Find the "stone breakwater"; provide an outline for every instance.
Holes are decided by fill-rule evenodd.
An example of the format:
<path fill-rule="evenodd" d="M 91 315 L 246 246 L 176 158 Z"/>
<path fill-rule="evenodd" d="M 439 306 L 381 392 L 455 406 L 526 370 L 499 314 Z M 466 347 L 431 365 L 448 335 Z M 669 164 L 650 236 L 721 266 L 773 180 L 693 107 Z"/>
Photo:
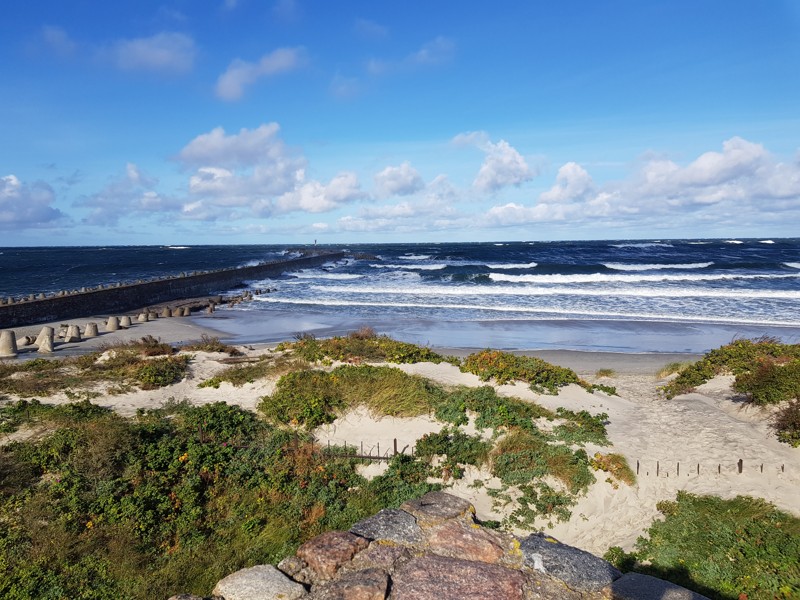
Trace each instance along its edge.
<path fill-rule="evenodd" d="M 607 562 L 593 555 L 541 534 L 533 534 L 521 539 L 507 533 L 481 527 L 474 519 L 475 508 L 467 501 L 444 492 L 432 492 L 397 509 L 385 509 L 353 526 L 349 531 L 330 531 L 310 540 L 276 566 L 260 565 L 240 570 L 220 580 L 213 591 L 213 600 L 529 600 L 701 600 L 705 597 L 677 585 L 649 576 L 633 573 L 623 574 Z M 179 594 L 169 600 L 208 600 L 193 595 Z"/>
<path fill-rule="evenodd" d="M 129 283 L 119 283 L 113 286 L 59 292 L 49 297 L 42 293 L 32 294 L 22 299 L 8 298 L 0 300 L 0 329 L 81 317 L 89 315 L 117 313 L 178 299 L 202 296 L 237 287 L 244 282 L 278 276 L 287 271 L 320 266 L 326 262 L 344 257 L 344 252 L 319 252 L 296 258 L 253 266 L 192 273 L 151 281 L 140 281 Z"/>

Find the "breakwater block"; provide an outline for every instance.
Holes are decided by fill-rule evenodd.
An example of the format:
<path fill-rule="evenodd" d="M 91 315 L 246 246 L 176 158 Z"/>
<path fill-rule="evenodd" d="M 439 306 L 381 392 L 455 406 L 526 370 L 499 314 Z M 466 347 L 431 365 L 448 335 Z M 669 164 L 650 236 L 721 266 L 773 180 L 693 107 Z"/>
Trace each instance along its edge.
<path fill-rule="evenodd" d="M 119 320 L 116 316 L 109 317 L 107 322 L 105 328 L 107 332 L 117 331 L 120 329 Z"/>
<path fill-rule="evenodd" d="M 14 331 L 10 330 L 0 331 L 0 357 L 17 357 L 18 351 L 16 341 L 16 335 Z"/>

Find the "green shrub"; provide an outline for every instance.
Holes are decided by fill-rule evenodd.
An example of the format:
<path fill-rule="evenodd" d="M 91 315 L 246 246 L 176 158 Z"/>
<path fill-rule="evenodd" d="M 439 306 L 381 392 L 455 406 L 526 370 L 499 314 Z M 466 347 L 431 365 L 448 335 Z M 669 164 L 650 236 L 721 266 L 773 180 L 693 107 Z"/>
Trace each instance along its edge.
<path fill-rule="evenodd" d="M 774 416 L 770 425 L 776 433 L 779 440 L 794 447 L 800 447 L 800 400 L 795 399 L 777 411 Z"/>
<path fill-rule="evenodd" d="M 771 338 L 763 338 L 756 340 L 741 339 L 709 352 L 700 360 L 682 370 L 677 377 L 662 388 L 668 400 L 675 396 L 689 392 L 717 375 L 728 373 L 738 376 L 749 373 L 756 368 L 761 361 L 771 359 L 777 362 L 786 362 L 800 359 L 800 344 L 782 344 Z"/>
<path fill-rule="evenodd" d="M 156 358 L 142 362 L 136 370 L 136 378 L 144 389 L 152 389 L 160 387 L 165 387 L 181 380 L 186 374 L 189 360 L 188 356 Z"/>
<path fill-rule="evenodd" d="M 763 359 L 753 366 L 751 371 L 743 373 L 737 376 L 734 385 L 736 391 L 748 394 L 751 402 L 757 405 L 777 404 L 789 400 L 800 398 L 800 360 L 795 360 L 786 364 L 781 364 L 769 359 Z"/>
<path fill-rule="evenodd" d="M 585 410 L 575 412 L 559 407 L 556 411 L 556 416 L 567 421 L 555 427 L 553 431 L 556 438 L 568 444 L 584 445 L 586 443 L 592 443 L 603 446 L 608 446 L 612 443 L 608 440 L 605 425 L 608 419 L 608 413 L 600 413 L 594 416 Z"/>
<path fill-rule="evenodd" d="M 487 460 L 491 444 L 482 440 L 479 436 L 469 436 L 456 428 L 444 428 L 440 432 L 427 434 L 418 440 L 415 447 L 416 454 L 419 458 L 428 460 L 435 456 L 444 456 L 445 460 L 438 470 L 441 474 L 449 475 L 457 479 L 462 476 L 462 466 L 467 465 L 481 466 Z"/>
<path fill-rule="evenodd" d="M 457 362 L 457 359 L 444 357 L 427 348 L 395 340 L 385 335 L 379 336 L 370 328 L 364 328 L 347 336 L 319 340 L 310 335 L 300 335 L 295 343 L 281 343 L 277 349 L 283 351 L 290 350 L 307 361 L 314 362 L 326 359 L 341 361 L 378 361 L 394 363 L 443 362 Z"/>
<path fill-rule="evenodd" d="M 666 579 L 715 599 L 723 600 L 746 597 L 751 600 L 781 598 L 796 598 L 800 596 L 800 519 L 778 510 L 765 500 L 739 496 L 731 500 L 679 492 L 675 502 L 659 503 L 659 509 L 665 516 L 664 520 L 655 520 L 646 537 L 638 539 L 636 557 L 640 561 L 635 570 Z"/>
<path fill-rule="evenodd" d="M 463 362 L 461 366 L 461 371 L 475 374 L 483 381 L 495 380 L 500 385 L 517 380 L 528 382 L 533 392 L 556 394 L 559 388 L 575 382 L 589 388 L 587 383 L 583 381 L 570 369 L 549 364 L 545 361 L 536 357 L 520 356 L 505 352 L 488 349 L 483 351 L 469 355 Z"/>

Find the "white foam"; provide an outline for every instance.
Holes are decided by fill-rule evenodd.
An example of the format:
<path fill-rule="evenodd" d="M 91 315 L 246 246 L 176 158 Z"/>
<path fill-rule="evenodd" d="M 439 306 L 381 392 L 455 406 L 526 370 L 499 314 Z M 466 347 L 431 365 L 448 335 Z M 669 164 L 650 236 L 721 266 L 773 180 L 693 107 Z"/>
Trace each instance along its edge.
<path fill-rule="evenodd" d="M 699 269 L 706 268 L 714 264 L 713 262 L 704 262 L 702 263 L 668 264 L 634 264 L 612 263 L 603 263 L 605 267 L 616 270 L 625 271 L 639 271 L 650 270 L 673 269 Z"/>
<path fill-rule="evenodd" d="M 795 278 L 799 275 L 789 274 L 756 275 L 752 274 L 630 274 L 575 274 L 571 275 L 553 274 L 546 275 L 528 274 L 516 275 L 500 273 L 489 273 L 489 277 L 495 282 L 549 284 L 559 284 L 563 285 L 576 284 L 622 283 L 623 284 L 643 282 L 685 282 L 722 281 L 768 279 L 780 279 Z"/>
<path fill-rule="evenodd" d="M 177 250 L 189 249 L 191 247 L 187 246 L 166 246 L 166 249 Z"/>
<path fill-rule="evenodd" d="M 534 268 L 538 266 L 538 263 L 534 262 L 528 263 L 512 263 L 490 264 L 486 264 L 487 267 L 493 269 L 521 269 Z"/>
<path fill-rule="evenodd" d="M 440 270 L 445 268 L 449 265 L 440 263 L 438 264 L 424 264 L 426 265 L 418 264 L 407 265 L 391 264 L 370 264 L 370 267 L 382 269 L 392 269 L 415 270 Z"/>
<path fill-rule="evenodd" d="M 444 297 L 451 296 L 467 297 L 488 296 L 573 296 L 596 297 L 690 298 L 777 299 L 800 300 L 800 291 L 739 289 L 699 289 L 694 287 L 682 288 L 644 287 L 611 288 L 602 286 L 590 288 L 568 287 L 514 286 L 477 286 L 473 285 L 459 286 L 427 285 L 414 287 L 410 286 L 334 286 L 310 286 L 314 290 L 351 294 L 365 294 L 382 295 L 389 294 Z"/>
<path fill-rule="evenodd" d="M 762 240 L 758 243 L 767 244 L 772 244 L 776 243 L 772 240 L 768 240 L 770 239 L 766 240 Z"/>
<path fill-rule="evenodd" d="M 687 242 L 691 245 L 706 245 L 711 244 L 711 242 L 705 241 L 689 241 L 691 242 Z"/>
<path fill-rule="evenodd" d="M 314 279 L 337 280 L 348 280 L 361 279 L 363 276 L 356 274 L 337 273 L 317 272 L 307 272 L 302 271 L 291 274 L 300 279 Z"/>
<path fill-rule="evenodd" d="M 786 266 L 791 268 L 800 269 L 800 263 L 790 262 L 785 262 L 787 263 L 782 263 Z"/>
<path fill-rule="evenodd" d="M 617 248 L 639 248 L 662 247 L 675 247 L 671 244 L 659 242 L 647 242 L 645 243 L 633 243 L 613 244 L 610 246 Z"/>
<path fill-rule="evenodd" d="M 432 257 L 429 255 L 420 255 L 410 254 L 406 254 L 397 258 L 404 260 L 428 260 Z"/>
<path fill-rule="evenodd" d="M 725 243 L 729 244 L 740 245 L 738 244 L 743 244 L 743 242 L 739 240 L 726 240 Z"/>
<path fill-rule="evenodd" d="M 279 304 L 330 306 L 408 308 L 466 310 L 475 310 L 502 313 L 516 313 L 530 315 L 543 315 L 540 319 L 552 319 L 554 314 L 564 319 L 572 319 L 578 317 L 587 317 L 595 319 L 626 319 L 679 322 L 695 322 L 729 324 L 745 324 L 796 327 L 800 326 L 800 321 L 789 321 L 690 315 L 609 311 L 595 311 L 580 309 L 573 310 L 556 307 L 529 307 L 494 305 L 490 306 L 452 303 L 401 302 L 391 301 L 347 300 L 331 298 L 315 298 L 309 299 L 283 298 L 271 295 L 256 297 L 256 301 Z"/>

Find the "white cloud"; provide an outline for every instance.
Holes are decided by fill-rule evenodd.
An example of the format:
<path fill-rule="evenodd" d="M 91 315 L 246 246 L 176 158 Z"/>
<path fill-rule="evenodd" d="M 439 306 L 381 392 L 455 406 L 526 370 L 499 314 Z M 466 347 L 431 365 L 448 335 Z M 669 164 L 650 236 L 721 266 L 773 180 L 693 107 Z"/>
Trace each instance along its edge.
<path fill-rule="evenodd" d="M 77 49 L 77 44 L 67 33 L 63 28 L 56 26 L 44 25 L 41 31 L 41 38 L 44 45 L 50 49 L 53 53 L 62 58 L 68 58 L 74 55 Z"/>
<path fill-rule="evenodd" d="M 569 162 L 560 168 L 556 177 L 556 183 L 549 191 L 545 192 L 540 195 L 540 201 L 547 203 L 558 203 L 578 201 L 586 198 L 594 191 L 595 187 L 592 178 L 586 170 L 575 162 Z"/>
<path fill-rule="evenodd" d="M 439 65 L 450 61 L 454 57 L 456 45 L 452 39 L 442 36 L 437 36 L 436 38 L 424 44 L 420 49 L 409 56 L 405 61 L 415 65 Z"/>
<path fill-rule="evenodd" d="M 388 166 L 374 176 L 376 193 L 379 197 L 384 198 L 398 195 L 400 196 L 412 194 L 424 188 L 424 182 L 418 171 L 411 166 L 407 161 L 396 167 Z"/>
<path fill-rule="evenodd" d="M 244 128 L 237 133 L 229 135 L 220 127 L 194 138 L 178 154 L 177 159 L 187 166 L 195 167 L 188 181 L 188 198 L 184 212 L 186 218 L 213 220 L 221 218 L 240 219 L 250 216 L 265 217 L 295 212 L 319 213 L 329 211 L 365 197 L 355 174 L 348 172 L 339 173 L 326 184 L 306 177 L 307 160 L 301 155 L 289 150 L 278 135 L 280 127 L 275 123 L 268 123 L 251 130 Z"/>
<path fill-rule="evenodd" d="M 363 38 L 376 40 L 388 37 L 389 33 L 388 28 L 373 21 L 366 19 L 360 18 L 356 20 L 353 28 L 354 32 Z"/>
<path fill-rule="evenodd" d="M 50 186 L 42 182 L 37 182 L 31 185 L 23 184 L 15 175 L 11 174 L 0 178 L 0 230 L 15 230 L 51 226 L 66 219 L 66 215 L 51 205 L 55 202 L 55 194 Z"/>
<path fill-rule="evenodd" d="M 182 200 L 161 195 L 155 190 L 159 180 L 146 176 L 134 163 L 127 163 L 124 175 L 114 178 L 100 191 L 75 201 L 75 206 L 91 208 L 90 213 L 83 220 L 86 224 L 102 226 L 116 226 L 120 220 L 124 221 L 131 217 L 151 216 L 158 217 L 166 213 L 175 213 L 181 210 Z"/>
<path fill-rule="evenodd" d="M 417 50 L 402 59 L 394 60 L 388 60 L 372 58 L 367 61 L 365 67 L 368 73 L 375 76 L 383 75 L 396 71 L 410 71 L 425 67 L 441 66 L 452 61 L 455 55 L 456 45 L 452 39 L 443 36 L 439 36 L 424 44 Z"/>
<path fill-rule="evenodd" d="M 139 71 L 173 72 L 188 72 L 193 68 L 196 52 L 194 40 L 186 34 L 174 32 L 162 32 L 150 37 L 118 40 L 110 48 L 100 53 L 109 56 L 115 66 L 123 70 Z"/>
<path fill-rule="evenodd" d="M 331 82 L 330 87 L 330 91 L 332 95 L 340 99 L 350 99 L 358 96 L 361 90 L 361 86 L 358 79 L 353 77 L 345 77 L 338 73 L 337 73 Z"/>
<path fill-rule="evenodd" d="M 532 179 L 534 175 L 529 166 L 519 152 L 504 140 L 500 140 L 498 143 L 486 142 L 484 149 L 486 157 L 473 184 L 478 190 L 486 192 L 494 192 L 511 185 L 517 186 Z"/>
<path fill-rule="evenodd" d="M 576 226 L 605 222 L 607 226 L 623 225 L 644 227 L 649 224 L 663 226 L 664 222 L 677 229 L 695 226 L 702 222 L 717 224 L 725 222 L 732 226 L 737 222 L 750 225 L 800 219 L 800 159 L 793 162 L 777 162 L 762 145 L 736 137 L 723 142 L 721 152 L 714 151 L 706 152 L 684 166 L 663 157 L 647 158 L 629 178 L 597 185 L 586 169 L 571 161 L 559 169 L 554 186 L 539 195 L 538 203 L 531 206 L 513 203 L 492 207 L 484 215 L 488 222 L 503 226 L 542 222 L 568 221 Z M 781 212 L 786 214 L 780 218 L 773 216 Z"/>
<path fill-rule="evenodd" d="M 234 60 L 225 72 L 218 79 L 216 86 L 216 93 L 219 98 L 229 101 L 238 100 L 243 96 L 246 88 L 262 78 L 276 75 L 298 69 L 305 65 L 305 49 L 299 48 L 279 48 L 270 53 L 263 56 L 256 62 L 249 62 L 239 59 Z"/>
<path fill-rule="evenodd" d="M 316 181 L 304 182 L 304 173 L 299 173 L 297 188 L 282 195 L 274 204 L 273 213 L 284 213 L 298 211 L 313 213 L 327 212 L 335 209 L 347 203 L 364 198 L 364 196 L 356 175 L 350 172 L 339 173 L 326 185 Z"/>

